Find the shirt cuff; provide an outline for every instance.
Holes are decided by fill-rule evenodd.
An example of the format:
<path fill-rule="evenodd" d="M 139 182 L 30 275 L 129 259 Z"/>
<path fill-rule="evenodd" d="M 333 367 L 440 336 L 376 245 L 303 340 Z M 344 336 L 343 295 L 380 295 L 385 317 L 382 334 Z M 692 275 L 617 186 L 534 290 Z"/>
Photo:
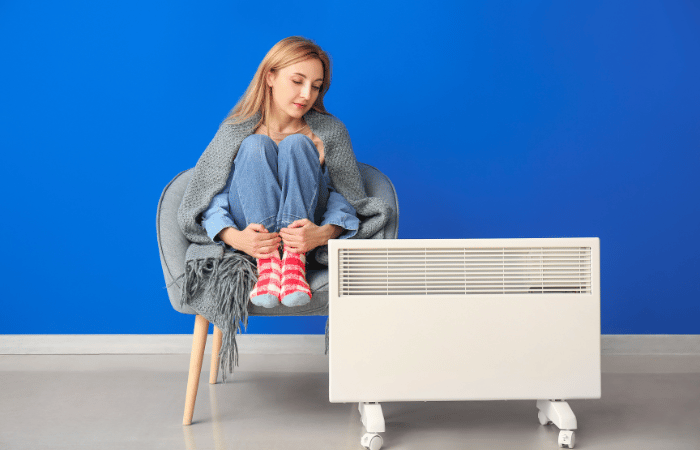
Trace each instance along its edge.
<path fill-rule="evenodd" d="M 344 220 L 334 219 L 324 220 L 321 225 L 321 226 L 329 224 L 339 226 L 345 230 L 336 239 L 348 239 L 354 237 L 357 233 L 359 229 L 359 219 L 354 216 L 349 216 Z"/>
<path fill-rule="evenodd" d="M 218 217 L 212 217 L 208 219 L 204 225 L 208 235 L 212 241 L 216 243 L 225 244 L 225 243 L 216 237 L 224 229 L 229 227 L 237 229 L 233 221 L 230 217 L 222 216 Z"/>

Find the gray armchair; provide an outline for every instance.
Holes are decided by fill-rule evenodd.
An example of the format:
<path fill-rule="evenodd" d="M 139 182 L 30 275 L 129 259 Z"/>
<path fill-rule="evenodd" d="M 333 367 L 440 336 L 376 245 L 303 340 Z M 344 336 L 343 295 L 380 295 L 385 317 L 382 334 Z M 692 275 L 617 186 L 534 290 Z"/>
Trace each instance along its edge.
<path fill-rule="evenodd" d="M 180 313 L 196 315 L 183 424 L 189 425 L 192 419 L 208 330 L 209 322 L 186 305 L 180 307 L 181 289 L 181 276 L 185 270 L 185 254 L 189 245 L 187 238 L 182 234 L 177 221 L 177 211 L 183 195 L 190 178 L 192 169 L 180 173 L 165 187 L 159 201 L 156 222 L 159 251 L 169 298 L 173 308 Z M 248 312 L 249 316 L 277 316 L 328 315 L 328 270 L 309 270 L 306 275 L 312 292 L 311 303 L 297 307 L 281 307 L 269 309 L 249 304 Z M 385 227 L 385 239 L 396 239 L 398 232 L 398 201 L 394 187 L 390 180 L 376 168 L 362 163 L 358 163 L 366 191 L 369 196 L 382 198 L 393 210 L 394 214 Z M 210 377 L 210 384 L 216 384 L 219 364 L 218 355 L 222 341 L 222 331 L 215 327 L 214 332 Z"/>

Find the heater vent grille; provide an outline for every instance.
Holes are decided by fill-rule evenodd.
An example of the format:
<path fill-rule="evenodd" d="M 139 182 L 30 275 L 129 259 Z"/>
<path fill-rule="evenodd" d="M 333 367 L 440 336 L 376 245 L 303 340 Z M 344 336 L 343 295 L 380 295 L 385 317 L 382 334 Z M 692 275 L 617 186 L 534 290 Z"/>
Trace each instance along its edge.
<path fill-rule="evenodd" d="M 348 248 L 339 250 L 339 296 L 376 295 L 525 294 L 591 293 L 591 247 L 550 247 L 538 248 L 503 247 L 499 248 Z"/>

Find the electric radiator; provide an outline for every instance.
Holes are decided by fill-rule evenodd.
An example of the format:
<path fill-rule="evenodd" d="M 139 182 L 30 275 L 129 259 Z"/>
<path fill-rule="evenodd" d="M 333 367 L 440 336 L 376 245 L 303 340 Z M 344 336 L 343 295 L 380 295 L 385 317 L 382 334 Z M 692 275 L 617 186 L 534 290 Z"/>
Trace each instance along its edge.
<path fill-rule="evenodd" d="M 329 240 L 329 398 L 331 402 L 358 402 L 365 426 L 381 413 L 380 402 L 416 401 L 499 400 L 538 400 L 541 424 L 553 422 L 561 429 L 559 446 L 572 447 L 576 420 L 564 399 L 600 399 L 600 291 L 599 238 L 546 238 L 540 239 L 393 240 Z M 368 449 L 381 447 L 381 437 L 369 429 L 362 442 Z M 382 416 L 372 428 L 385 428 Z"/>

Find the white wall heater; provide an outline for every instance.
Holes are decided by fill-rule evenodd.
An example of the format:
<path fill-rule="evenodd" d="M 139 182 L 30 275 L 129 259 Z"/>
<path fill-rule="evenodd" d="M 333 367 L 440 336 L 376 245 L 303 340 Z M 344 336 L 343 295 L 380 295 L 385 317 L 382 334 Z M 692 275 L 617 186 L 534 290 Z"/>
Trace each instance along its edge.
<path fill-rule="evenodd" d="M 553 423 L 560 429 L 558 446 L 573 448 L 577 420 L 565 399 L 598 399 L 601 395 L 600 338 L 600 251 L 598 238 L 548 238 L 540 239 L 389 240 L 329 240 L 329 402 L 357 402 L 366 432 L 360 442 L 366 449 L 379 450 L 385 425 L 380 402 L 412 401 L 535 400 L 541 425 Z"/>

